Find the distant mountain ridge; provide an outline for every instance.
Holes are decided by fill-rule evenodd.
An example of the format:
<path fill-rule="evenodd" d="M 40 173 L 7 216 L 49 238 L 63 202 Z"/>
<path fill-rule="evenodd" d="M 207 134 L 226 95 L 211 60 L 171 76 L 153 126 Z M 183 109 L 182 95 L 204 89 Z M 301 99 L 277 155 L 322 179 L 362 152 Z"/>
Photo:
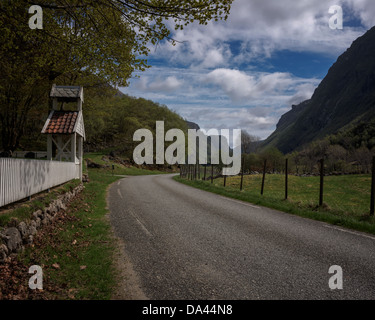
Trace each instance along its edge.
<path fill-rule="evenodd" d="M 200 130 L 200 129 L 199 125 L 193 122 L 186 120 L 185 120 L 189 130 L 190 129 Z"/>
<path fill-rule="evenodd" d="M 262 148 L 270 146 L 276 147 L 284 153 L 293 151 L 317 139 L 323 138 L 327 135 L 336 133 L 341 129 L 354 124 L 369 121 L 375 118 L 375 27 L 353 42 L 350 48 L 338 58 L 337 62 L 331 67 L 327 75 L 315 91 L 311 99 L 292 107 L 292 109 L 281 117 L 274 132 L 262 143 Z"/>

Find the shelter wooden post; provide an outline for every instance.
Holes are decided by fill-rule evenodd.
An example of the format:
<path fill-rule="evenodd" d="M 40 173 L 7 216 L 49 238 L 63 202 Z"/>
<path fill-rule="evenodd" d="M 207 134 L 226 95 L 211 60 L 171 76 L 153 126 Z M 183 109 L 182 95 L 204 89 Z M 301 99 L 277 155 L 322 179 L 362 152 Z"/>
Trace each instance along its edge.
<path fill-rule="evenodd" d="M 371 195 L 370 211 L 370 215 L 373 216 L 374 216 L 375 210 L 375 155 L 372 160 L 372 170 Z"/>
<path fill-rule="evenodd" d="M 324 159 L 321 159 L 320 162 L 320 185 L 319 202 L 319 206 L 321 207 L 323 206 L 324 188 Z"/>
<path fill-rule="evenodd" d="M 265 178 L 266 174 L 267 162 L 267 160 L 264 160 L 263 176 L 262 177 L 261 193 L 262 196 L 264 193 Z"/>
<path fill-rule="evenodd" d="M 53 100 L 52 104 L 53 108 L 43 128 L 42 133 L 47 135 L 47 160 L 68 161 L 77 164 L 77 178 L 82 180 L 83 158 L 83 142 L 85 138 L 85 133 L 82 110 L 83 98 L 83 88 L 78 86 L 59 86 L 53 85 L 50 96 Z M 54 145 L 56 146 L 56 155 L 52 154 Z"/>
<path fill-rule="evenodd" d="M 240 191 L 244 190 L 243 189 L 243 184 L 244 172 L 245 162 L 245 158 L 243 155 L 242 160 L 242 165 L 241 178 L 240 187 Z"/>
<path fill-rule="evenodd" d="M 47 138 L 47 160 L 52 160 L 52 150 L 53 144 L 52 139 L 52 135 L 48 135 Z"/>
<path fill-rule="evenodd" d="M 288 159 L 286 159 L 285 162 L 285 200 L 289 199 L 288 198 Z"/>

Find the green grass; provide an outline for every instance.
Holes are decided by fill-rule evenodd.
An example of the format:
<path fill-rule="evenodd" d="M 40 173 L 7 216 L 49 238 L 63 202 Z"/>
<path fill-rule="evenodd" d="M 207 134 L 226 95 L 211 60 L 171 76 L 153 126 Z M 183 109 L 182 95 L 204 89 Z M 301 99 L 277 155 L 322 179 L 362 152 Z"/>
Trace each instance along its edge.
<path fill-rule="evenodd" d="M 375 234 L 375 218 L 369 216 L 370 204 L 371 177 L 367 175 L 330 176 L 325 178 L 324 189 L 324 203 L 323 207 L 319 207 L 319 177 L 305 177 L 289 176 L 289 185 L 288 200 L 285 200 L 285 177 L 282 175 L 266 175 L 264 192 L 263 196 L 260 194 L 262 175 L 251 175 L 249 176 L 244 176 L 243 188 L 240 192 L 240 176 L 228 177 L 225 189 L 223 178 L 215 179 L 213 184 L 209 181 L 190 181 L 179 177 L 175 177 L 176 180 L 191 186 L 222 195 L 301 216 L 370 233 Z"/>
<path fill-rule="evenodd" d="M 43 238 L 33 247 L 28 247 L 22 255 L 21 258 L 25 265 L 37 264 L 43 267 L 44 283 L 50 299 L 96 299 L 101 300 L 110 299 L 115 285 L 115 268 L 112 261 L 116 246 L 112 237 L 111 228 L 106 216 L 107 212 L 106 193 L 108 186 L 119 178 L 106 174 L 102 174 L 93 170 L 89 170 L 90 178 L 90 183 L 85 184 L 85 189 L 79 197 L 75 199 L 69 208 L 68 217 L 63 224 L 43 234 Z"/>
<path fill-rule="evenodd" d="M 107 168 L 97 169 L 102 172 L 117 175 L 129 175 L 133 176 L 140 175 L 145 175 L 145 174 L 149 175 L 164 174 L 168 172 L 156 170 L 150 170 L 134 167 L 133 166 L 127 167 L 124 165 L 116 162 L 103 160 L 103 153 L 89 153 L 84 156 L 85 159 L 89 159 L 94 162 L 101 165 L 108 166 Z M 112 170 L 112 165 L 114 166 L 114 170 Z"/>
<path fill-rule="evenodd" d="M 24 265 L 29 266 L 36 264 L 43 267 L 43 278 L 45 289 L 43 294 L 49 299 L 109 300 L 115 291 L 118 272 L 114 258 L 118 249 L 117 240 L 114 239 L 112 229 L 108 217 L 108 211 L 106 199 L 108 187 L 114 182 L 122 178 L 112 174 L 111 170 L 101 169 L 84 169 L 89 174 L 90 182 L 85 184 L 85 189 L 73 202 L 69 207 L 67 217 L 62 224 L 56 226 L 51 230 L 43 234 L 33 247 L 28 247 L 20 257 Z M 124 168 L 127 175 L 151 174 L 162 173 L 158 171 L 143 170 L 136 168 Z M 97 154 L 97 158 L 101 158 L 101 154 Z"/>

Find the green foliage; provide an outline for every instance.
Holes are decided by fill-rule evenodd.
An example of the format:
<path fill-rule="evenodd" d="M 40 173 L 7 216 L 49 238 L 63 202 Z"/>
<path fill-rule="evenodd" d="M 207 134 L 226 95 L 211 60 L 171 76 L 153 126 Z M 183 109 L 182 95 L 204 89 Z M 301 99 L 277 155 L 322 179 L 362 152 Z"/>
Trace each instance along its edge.
<path fill-rule="evenodd" d="M 174 128 L 187 132 L 187 125 L 184 119 L 174 112 L 168 109 L 167 107 L 142 98 L 135 98 L 124 95 L 122 96 L 116 96 L 104 99 L 99 97 L 91 100 L 85 108 L 85 124 L 87 136 L 87 140 L 86 144 L 90 151 L 109 149 L 115 150 L 130 158 L 134 148 L 139 142 L 133 142 L 133 135 L 136 130 L 145 128 L 150 130 L 154 135 L 156 121 L 165 121 L 165 131 Z"/>
<path fill-rule="evenodd" d="M 348 150 L 357 149 L 361 147 L 365 147 L 371 150 L 371 149 L 375 147 L 375 118 L 368 120 L 353 124 L 339 131 L 337 134 L 329 136 L 328 139 L 331 144 L 337 144 L 343 147 Z"/>
<path fill-rule="evenodd" d="M 267 160 L 266 169 L 268 171 L 275 172 L 279 172 L 283 171 L 285 162 L 285 156 L 276 148 L 272 147 L 268 147 L 268 148 L 257 153 L 244 154 L 243 157 L 245 163 L 244 168 L 245 172 L 263 171 L 264 165 L 264 161 Z"/>
<path fill-rule="evenodd" d="M 280 172 L 284 170 L 284 158 L 289 158 L 289 172 L 299 174 L 318 174 L 320 169 L 318 162 L 321 158 L 325 159 L 325 172 L 329 174 L 368 173 L 372 170 L 372 157 L 375 156 L 375 118 L 369 121 L 361 121 L 348 125 L 340 130 L 337 134 L 329 135 L 322 139 L 315 140 L 284 156 L 279 150 L 270 144 L 258 153 L 245 156 L 245 170 L 258 171 L 262 170 L 262 165 L 265 159 L 267 159 L 267 170 L 276 171 Z"/>
<path fill-rule="evenodd" d="M 170 37 L 171 29 L 181 29 L 186 25 L 195 21 L 205 25 L 209 20 L 226 19 L 229 12 L 232 0 L 202 0 L 198 1 L 178 0 L 161 1 L 157 0 L 129 0 L 125 1 L 111 0 L 92 1 L 86 0 L 40 0 L 35 3 L 43 8 L 43 30 L 31 30 L 27 23 L 31 15 L 27 13 L 31 3 L 27 0 L 1 0 L 0 7 L 0 122 L 2 141 L 2 148 L 6 151 L 13 151 L 19 146 L 20 140 L 30 126 L 29 115 L 33 112 L 40 114 L 47 113 L 48 94 L 53 83 L 69 85 L 81 85 L 88 87 L 105 83 L 115 86 L 127 86 L 127 81 L 135 70 L 143 71 L 148 67 L 146 57 L 150 49 L 150 44 L 156 44 L 164 39 L 174 41 Z M 166 23 L 167 20 L 173 20 L 172 24 Z"/>
<path fill-rule="evenodd" d="M 327 173 L 370 173 L 372 162 L 372 158 L 375 154 L 374 142 L 375 130 L 375 119 L 367 122 L 360 122 L 356 124 L 352 124 L 341 130 L 336 134 L 330 135 L 323 139 L 314 141 L 306 145 L 299 151 L 295 151 L 287 156 L 296 165 L 290 169 L 297 173 L 317 173 L 318 169 L 317 163 L 320 159 L 325 158 L 325 169 Z"/>
<path fill-rule="evenodd" d="M 103 168 L 97 169 L 89 169 L 90 176 L 93 174 L 121 176 L 126 175 L 132 176 L 145 175 L 155 175 L 166 174 L 171 172 L 171 170 L 167 171 L 160 165 L 161 166 L 156 165 L 152 167 L 150 166 L 136 167 L 122 164 L 117 161 L 111 160 L 107 153 L 101 152 L 96 152 L 92 153 L 85 153 L 84 158 L 91 161 L 95 163 L 103 166 Z M 163 171 L 158 169 L 164 169 Z"/>

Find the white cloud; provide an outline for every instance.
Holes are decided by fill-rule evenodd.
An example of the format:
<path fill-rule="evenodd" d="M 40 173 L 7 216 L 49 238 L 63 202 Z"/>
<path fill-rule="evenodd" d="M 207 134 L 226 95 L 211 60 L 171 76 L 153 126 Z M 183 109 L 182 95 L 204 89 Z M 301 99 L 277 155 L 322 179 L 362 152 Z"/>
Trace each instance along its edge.
<path fill-rule="evenodd" d="M 163 92 L 167 92 L 169 93 L 177 90 L 183 85 L 183 81 L 182 81 L 178 79 L 174 76 L 169 76 L 164 79 L 163 80 L 160 76 L 156 76 L 158 77 L 153 78 L 149 84 L 150 78 L 151 77 L 141 77 L 137 83 L 136 86 L 137 89 L 143 91 Z"/>
<path fill-rule="evenodd" d="M 264 138 L 268 136 L 274 129 L 274 123 L 278 121 L 277 116 L 265 115 L 257 115 L 257 110 L 255 109 L 243 107 L 229 108 L 219 108 L 214 110 L 211 108 L 188 107 L 184 109 L 184 115 L 189 119 L 195 119 L 201 128 L 208 130 L 212 128 L 219 129 L 243 129 L 254 135 Z"/>
<path fill-rule="evenodd" d="M 277 122 L 281 115 L 290 109 L 292 103 L 297 103 L 310 98 L 319 81 L 318 79 L 304 79 L 295 77 L 288 73 L 265 73 L 248 71 L 246 72 L 234 69 L 220 68 L 214 70 L 193 68 L 191 69 L 163 68 L 157 67 L 146 71 L 147 76 L 139 78 L 136 84 L 122 90 L 133 96 L 140 96 L 166 105 L 177 112 L 183 117 L 198 124 L 203 128 L 208 129 L 213 128 L 244 129 L 262 138 L 266 138 L 275 128 Z M 159 80 L 161 71 L 167 80 Z M 175 89 L 169 92 L 165 87 Z M 181 85 L 173 87 L 177 83 Z"/>
<path fill-rule="evenodd" d="M 340 1 L 341 4 L 345 4 L 350 8 L 351 8 L 354 14 L 361 19 L 361 22 L 368 28 L 370 28 L 375 25 L 375 5 L 373 0 L 344 0 Z"/>
<path fill-rule="evenodd" d="M 208 74 L 204 79 L 209 82 L 217 85 L 221 87 L 224 92 L 234 101 L 242 101 L 245 99 L 249 99 L 253 97 L 257 94 L 254 90 L 256 86 L 256 81 L 254 77 L 246 74 L 238 70 L 224 69 L 216 69 Z"/>
<path fill-rule="evenodd" d="M 278 1 L 272 0 L 235 0 L 232 6 L 231 12 L 227 21 L 211 22 L 205 26 L 194 24 L 189 25 L 183 30 L 176 31 L 172 37 L 182 42 L 173 47 L 168 43 L 164 43 L 157 49 L 157 57 L 166 58 L 173 63 L 188 66 L 200 66 L 210 68 L 215 68 L 228 66 L 234 63 L 247 63 L 260 59 L 269 58 L 276 50 L 286 50 L 324 53 L 335 57 L 342 52 L 357 38 L 365 32 L 365 28 L 352 28 L 346 25 L 343 30 L 330 30 L 329 25 L 329 19 L 331 15 L 327 12 L 332 4 L 341 4 L 344 8 L 344 18 L 356 17 L 362 21 L 363 25 L 367 28 L 375 24 L 375 2 L 371 0 L 338 0 L 334 2 L 323 0 L 282 0 Z M 232 52 L 228 46 L 236 40 L 241 43 L 239 52 Z"/>
<path fill-rule="evenodd" d="M 228 95 L 233 103 L 238 103 L 245 102 L 251 100 L 260 100 L 267 96 L 269 101 L 275 96 L 279 98 L 280 94 L 285 94 L 289 96 L 288 100 L 293 101 L 306 99 L 310 98 L 313 90 L 316 86 L 318 81 L 314 79 L 303 79 L 297 78 L 290 74 L 277 72 L 273 73 L 246 72 L 233 69 L 227 69 L 222 68 L 211 71 L 205 78 L 205 80 L 220 87 L 226 95 Z"/>
<path fill-rule="evenodd" d="M 227 64 L 226 63 L 226 59 L 228 59 L 231 55 L 230 51 L 228 51 L 222 48 L 216 49 L 209 49 L 205 55 L 203 61 L 199 66 L 199 67 L 204 68 L 212 68 L 218 66 Z"/>
<path fill-rule="evenodd" d="M 332 57 L 332 61 L 348 48 L 354 40 L 375 24 L 375 0 L 338 0 L 334 1 L 318 0 L 235 0 L 228 21 L 211 22 L 206 26 L 201 26 L 195 23 L 173 33 L 172 37 L 180 41 L 175 47 L 166 42 L 159 44 L 156 50 L 151 50 L 150 59 L 158 59 L 159 67 L 154 67 L 141 74 L 141 78 L 131 82 L 131 87 L 122 90 L 130 95 L 141 96 L 165 104 L 187 119 L 196 122 L 203 128 L 242 128 L 265 139 L 274 129 L 281 115 L 290 109 L 292 104 L 297 104 L 311 97 L 321 79 L 297 77 L 290 72 L 270 72 L 270 68 L 263 72 L 259 72 L 259 62 L 267 61 L 277 51 L 286 50 L 296 52 L 308 52 Z M 330 16 L 328 12 L 329 7 L 336 4 L 343 5 L 345 21 L 358 18 L 364 27 L 350 27 L 344 23 L 344 30 L 331 30 L 328 24 Z"/>

